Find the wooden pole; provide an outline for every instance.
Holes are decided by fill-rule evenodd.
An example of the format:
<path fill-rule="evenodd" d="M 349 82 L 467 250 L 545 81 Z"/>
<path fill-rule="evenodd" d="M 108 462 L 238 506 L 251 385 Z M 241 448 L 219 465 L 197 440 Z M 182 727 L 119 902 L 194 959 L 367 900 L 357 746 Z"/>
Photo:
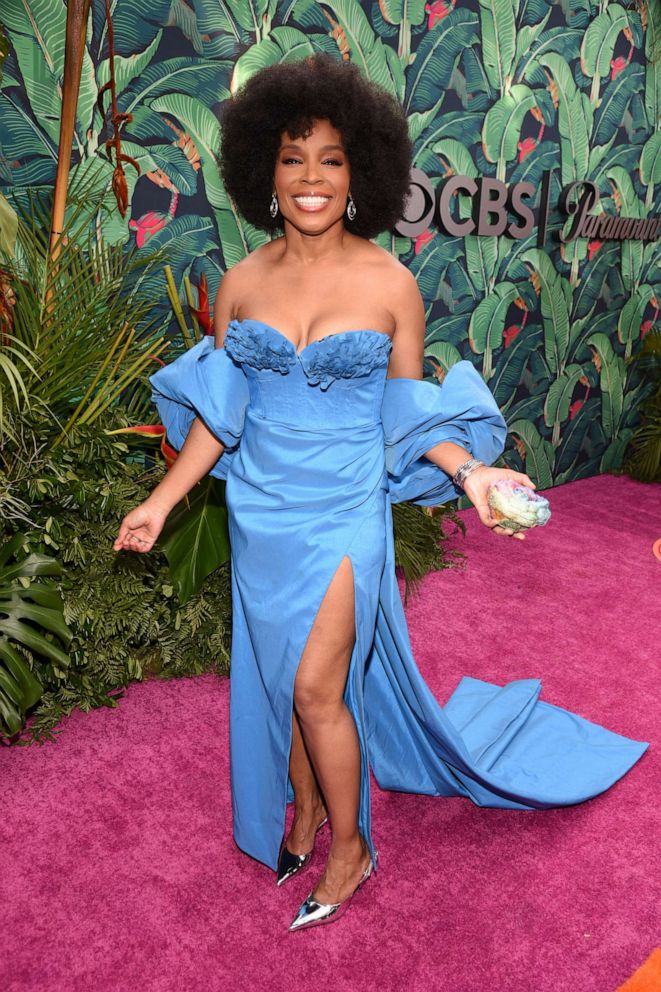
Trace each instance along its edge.
<path fill-rule="evenodd" d="M 54 189 L 54 199 L 51 223 L 50 246 L 51 262 L 55 261 L 59 252 L 59 239 L 61 235 L 64 221 L 68 183 L 71 161 L 71 151 L 82 68 L 87 23 L 91 0 L 68 0 L 67 12 L 63 87 L 61 119 L 56 177 Z"/>

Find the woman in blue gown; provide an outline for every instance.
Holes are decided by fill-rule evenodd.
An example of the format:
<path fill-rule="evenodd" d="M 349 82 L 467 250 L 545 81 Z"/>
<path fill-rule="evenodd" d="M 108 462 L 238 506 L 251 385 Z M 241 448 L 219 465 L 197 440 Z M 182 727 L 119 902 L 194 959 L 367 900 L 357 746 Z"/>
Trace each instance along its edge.
<path fill-rule="evenodd" d="M 394 226 L 407 195 L 411 150 L 405 117 L 394 100 L 347 64 L 320 56 L 260 71 L 225 105 L 221 168 L 229 195 L 250 223 L 283 235 L 258 248 L 224 274 L 214 308 L 214 333 L 151 377 L 156 405 L 179 458 L 147 501 L 124 518 L 114 547 L 150 551 L 171 508 L 208 472 L 227 481 L 233 613 L 230 708 L 231 776 L 234 836 L 239 848 L 276 871 L 279 885 L 308 865 L 318 828 L 329 819 L 333 835 L 326 869 L 294 918 L 290 931 L 337 920 L 377 865 L 371 821 L 369 767 L 382 788 L 440 796 L 466 796 L 478 805 L 531 810 L 578 803 L 604 791 L 628 770 L 647 747 L 539 700 L 540 680 L 528 678 L 500 687 L 466 676 L 442 709 L 414 664 L 395 573 L 391 503 L 406 500 L 429 505 L 454 499 L 464 489 L 492 533 L 522 539 L 491 520 L 485 497 L 490 484 L 504 477 L 535 486 L 526 474 L 489 467 L 504 450 L 507 428 L 489 389 L 469 361 L 455 363 L 440 386 L 421 380 L 425 319 L 421 297 L 409 271 L 369 238 Z M 294 823 L 285 838 L 286 804 L 295 801 Z"/>

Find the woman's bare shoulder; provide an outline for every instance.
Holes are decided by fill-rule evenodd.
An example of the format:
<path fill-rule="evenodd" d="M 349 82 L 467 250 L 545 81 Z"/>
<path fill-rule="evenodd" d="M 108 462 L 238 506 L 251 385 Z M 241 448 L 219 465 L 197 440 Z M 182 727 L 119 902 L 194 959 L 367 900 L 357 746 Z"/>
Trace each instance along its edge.
<path fill-rule="evenodd" d="M 418 292 L 417 283 L 409 268 L 384 248 L 372 242 L 366 242 L 363 252 L 363 257 L 369 272 L 371 286 L 383 287 L 388 300 L 399 297 L 405 300 L 410 300 L 411 296 Z"/>

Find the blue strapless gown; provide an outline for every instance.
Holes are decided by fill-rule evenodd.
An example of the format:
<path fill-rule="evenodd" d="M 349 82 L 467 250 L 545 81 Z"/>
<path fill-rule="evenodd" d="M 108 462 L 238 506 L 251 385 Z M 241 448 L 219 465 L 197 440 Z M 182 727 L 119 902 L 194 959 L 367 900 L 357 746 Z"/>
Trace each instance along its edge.
<path fill-rule="evenodd" d="M 361 741 L 360 829 L 376 859 L 372 837 L 369 766 L 381 788 L 439 796 L 466 796 L 479 806 L 538 810 L 582 802 L 606 790 L 635 763 L 649 745 L 619 735 L 540 699 L 539 679 L 516 680 L 503 687 L 465 676 L 442 708 L 420 674 L 413 657 L 395 571 L 391 503 L 407 500 L 431 506 L 460 495 L 448 476 L 424 456 L 439 441 L 455 441 L 489 465 L 503 452 L 507 427 L 489 389 L 470 362 L 461 360 L 449 370 L 442 386 L 418 380 L 385 378 L 392 343 L 385 334 L 369 329 L 334 333 L 297 351 L 291 341 L 271 326 L 256 320 L 231 321 L 220 349 L 209 336 L 151 377 L 155 401 L 173 447 L 180 449 L 197 414 L 227 447 L 211 474 L 226 479 L 233 605 L 230 704 L 230 740 L 234 835 L 240 849 L 274 869 L 285 828 L 286 803 L 294 799 L 288 773 L 295 674 L 313 621 L 330 582 L 345 554 L 351 559 L 355 585 L 356 636 L 345 693 Z"/>

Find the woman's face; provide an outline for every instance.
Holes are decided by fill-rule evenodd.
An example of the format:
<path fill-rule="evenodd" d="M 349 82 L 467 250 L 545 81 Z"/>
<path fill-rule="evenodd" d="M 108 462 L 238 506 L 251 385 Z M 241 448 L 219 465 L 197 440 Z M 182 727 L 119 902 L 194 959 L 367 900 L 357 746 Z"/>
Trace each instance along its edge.
<path fill-rule="evenodd" d="M 348 160 L 340 134 L 328 120 L 316 120 L 308 138 L 293 139 L 285 131 L 282 135 L 274 172 L 274 188 L 282 216 L 303 233 L 322 233 L 344 217 L 350 189 L 350 172 Z"/>

